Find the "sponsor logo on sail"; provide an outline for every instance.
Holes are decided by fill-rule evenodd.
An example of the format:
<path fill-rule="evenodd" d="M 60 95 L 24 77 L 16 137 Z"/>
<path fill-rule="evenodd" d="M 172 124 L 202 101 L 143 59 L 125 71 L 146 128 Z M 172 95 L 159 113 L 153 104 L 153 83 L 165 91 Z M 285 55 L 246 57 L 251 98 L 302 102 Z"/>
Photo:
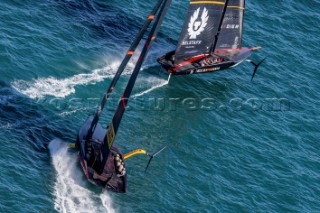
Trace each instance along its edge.
<path fill-rule="evenodd" d="M 240 25 L 238 24 L 224 24 L 222 27 L 222 28 L 227 29 L 239 29 Z"/>
<path fill-rule="evenodd" d="M 184 41 L 183 40 L 182 45 L 200 45 L 202 41 L 200 40 L 196 40 L 194 41 Z"/>
<path fill-rule="evenodd" d="M 207 24 L 208 18 L 209 18 L 208 13 L 208 11 L 205 7 L 202 12 L 201 17 L 199 17 L 200 11 L 200 6 L 193 14 L 190 19 L 188 26 L 188 33 L 190 37 L 190 39 L 196 39 L 196 37 L 200 35 L 204 30 Z"/>

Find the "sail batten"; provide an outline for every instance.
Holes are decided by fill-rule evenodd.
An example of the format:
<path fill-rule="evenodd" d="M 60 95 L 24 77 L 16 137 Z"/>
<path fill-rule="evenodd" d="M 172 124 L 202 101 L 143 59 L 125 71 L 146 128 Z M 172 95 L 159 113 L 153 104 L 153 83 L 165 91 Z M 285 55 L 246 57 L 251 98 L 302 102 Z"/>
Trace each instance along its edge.
<path fill-rule="evenodd" d="M 227 6 L 228 10 L 229 8 L 232 9 L 238 9 L 243 10 L 246 8 L 239 6 Z"/>
<path fill-rule="evenodd" d="M 223 5 L 226 3 L 222 1 L 190 1 L 191 6 L 193 4 L 214 4 Z"/>

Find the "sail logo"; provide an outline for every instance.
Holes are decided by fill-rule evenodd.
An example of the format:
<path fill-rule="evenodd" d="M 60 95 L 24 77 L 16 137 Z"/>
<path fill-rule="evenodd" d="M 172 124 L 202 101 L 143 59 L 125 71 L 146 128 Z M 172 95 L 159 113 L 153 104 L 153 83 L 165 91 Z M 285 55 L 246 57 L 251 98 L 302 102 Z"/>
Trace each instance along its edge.
<path fill-rule="evenodd" d="M 238 24 L 224 24 L 222 27 L 222 28 L 227 29 L 239 29 L 240 27 L 240 25 Z"/>
<path fill-rule="evenodd" d="M 203 9 L 201 17 L 199 17 L 200 11 L 200 6 L 193 14 L 190 19 L 188 26 L 188 33 L 190 37 L 190 39 L 194 39 L 203 32 L 207 24 L 208 18 L 209 18 L 208 14 L 208 10 L 205 8 Z"/>

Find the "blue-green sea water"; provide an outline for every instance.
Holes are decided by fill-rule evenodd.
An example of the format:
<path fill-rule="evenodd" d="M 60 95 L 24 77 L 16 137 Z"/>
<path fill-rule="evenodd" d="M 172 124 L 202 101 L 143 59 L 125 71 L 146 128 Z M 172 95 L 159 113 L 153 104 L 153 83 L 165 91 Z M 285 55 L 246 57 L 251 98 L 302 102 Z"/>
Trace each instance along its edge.
<path fill-rule="evenodd" d="M 168 144 L 167 149 L 154 159 L 147 173 L 143 172 L 148 160 L 146 156 L 137 156 L 127 160 L 128 190 L 127 194 L 114 194 L 106 192 L 86 181 L 74 151 L 68 149 L 66 144 L 75 142 L 77 132 L 88 115 L 94 113 L 122 58 L 156 1 L 115 0 L 1 0 L 0 5 L 0 196 L 0 212 L 320 212 L 320 144 L 320 101 L 319 44 L 320 0 L 295 1 L 283 0 L 274 2 L 247 0 L 244 27 L 243 46 L 263 46 L 261 50 L 253 54 L 251 60 L 258 61 L 267 56 L 266 60 L 258 71 L 254 81 L 250 81 L 253 68 L 251 64 L 244 63 L 228 71 L 189 76 L 174 76 L 167 85 L 167 75 L 156 62 L 156 58 L 175 48 L 189 1 L 174 1 L 138 78 L 128 110 L 125 114 L 115 142 L 125 153 L 138 148 L 143 148 L 152 152 Z M 101 120 L 103 127 L 108 124 L 138 56 L 134 56 L 119 83 Z"/>

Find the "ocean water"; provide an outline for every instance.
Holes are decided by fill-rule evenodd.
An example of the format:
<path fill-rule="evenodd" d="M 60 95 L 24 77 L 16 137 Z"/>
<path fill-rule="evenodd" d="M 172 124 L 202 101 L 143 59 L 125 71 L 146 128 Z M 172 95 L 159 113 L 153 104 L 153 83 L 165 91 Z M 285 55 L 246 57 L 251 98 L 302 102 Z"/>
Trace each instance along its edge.
<path fill-rule="evenodd" d="M 319 44 L 320 0 L 297 1 L 283 0 L 271 3 L 266 1 L 246 1 L 243 46 L 263 46 L 261 50 L 253 54 L 251 59 L 257 61 L 268 57 L 257 73 L 254 81 L 250 82 L 252 65 L 244 63 L 228 71 L 192 76 L 175 76 L 167 83 L 167 75 L 156 62 L 156 58 L 175 48 L 189 1 L 174 1 L 138 78 L 128 110 L 125 114 L 115 142 L 125 153 L 138 148 L 143 148 L 152 152 L 168 144 L 167 149 L 154 159 L 147 173 L 143 172 L 148 160 L 144 155 L 127 159 L 128 189 L 127 194 L 115 194 L 106 192 L 87 182 L 82 172 L 75 152 L 68 149 L 66 143 L 74 143 L 78 130 L 88 115 L 94 113 L 124 54 L 156 2 L 127 0 L 120 1 L 84 0 L 1 0 L 0 5 L 0 138 L 1 142 L 0 151 L 0 212 L 320 212 L 320 159 L 319 155 L 320 121 Z M 134 65 L 137 55 L 131 61 L 112 96 L 100 122 L 104 127 L 108 124 Z"/>

